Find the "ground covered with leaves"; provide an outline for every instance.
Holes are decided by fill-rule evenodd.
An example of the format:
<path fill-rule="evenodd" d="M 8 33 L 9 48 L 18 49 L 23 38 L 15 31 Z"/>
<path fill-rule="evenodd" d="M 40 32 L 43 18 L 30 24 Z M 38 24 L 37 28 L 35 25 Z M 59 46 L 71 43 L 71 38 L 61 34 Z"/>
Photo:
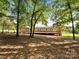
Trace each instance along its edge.
<path fill-rule="evenodd" d="M 49 36 L 45 35 L 47 36 L 39 35 L 35 36 L 35 38 L 28 38 L 30 37 L 26 35 L 24 36 L 16 37 L 12 35 L 0 35 L 0 59 L 79 59 L 79 43 L 78 38 L 75 40 L 71 39 L 73 38 L 67 37 L 53 36 Z"/>

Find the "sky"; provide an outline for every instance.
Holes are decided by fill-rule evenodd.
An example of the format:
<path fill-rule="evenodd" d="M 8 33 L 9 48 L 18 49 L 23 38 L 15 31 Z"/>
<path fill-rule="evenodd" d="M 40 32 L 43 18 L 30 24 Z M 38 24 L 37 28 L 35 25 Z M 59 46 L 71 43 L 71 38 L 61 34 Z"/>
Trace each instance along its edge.
<path fill-rule="evenodd" d="M 37 23 L 35 27 L 49 27 L 53 25 L 53 22 L 49 19 L 48 18 L 48 22 L 47 26 L 43 25 L 40 21 L 38 24 Z"/>
<path fill-rule="evenodd" d="M 43 25 L 40 21 L 38 24 L 37 23 L 35 27 L 50 27 L 54 24 L 53 23 L 50 19 L 48 19 L 48 23 L 47 26 Z M 72 23 L 69 23 L 64 25 L 67 26 L 71 27 L 72 25 Z M 74 22 L 74 26 L 76 23 L 77 22 Z"/>

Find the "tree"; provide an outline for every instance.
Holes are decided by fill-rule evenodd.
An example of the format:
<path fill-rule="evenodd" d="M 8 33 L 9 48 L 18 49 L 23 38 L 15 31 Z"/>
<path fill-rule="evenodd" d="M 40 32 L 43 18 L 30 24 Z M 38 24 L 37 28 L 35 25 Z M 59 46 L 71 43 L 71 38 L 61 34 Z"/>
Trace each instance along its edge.
<path fill-rule="evenodd" d="M 24 15 L 24 16 L 26 15 L 25 12 L 26 11 L 26 4 L 25 4 L 26 0 L 9 0 L 8 2 L 9 2 L 9 6 L 8 7 L 10 8 L 8 9 L 10 13 L 10 15 L 9 16 L 13 18 L 13 21 L 15 21 L 15 24 L 16 24 L 16 35 L 17 37 L 19 36 L 19 28 L 21 24 L 20 23 L 22 21 L 23 22 L 25 19 L 22 19 L 23 17 L 22 15 Z M 11 3 L 11 2 L 13 2 Z M 25 17 L 24 18 L 25 18 Z"/>
<path fill-rule="evenodd" d="M 31 20 L 29 21 L 31 21 L 30 25 L 31 23 L 30 28 L 30 37 L 34 37 L 34 33 L 36 22 L 37 24 L 39 20 L 40 21 L 44 24 L 46 24 L 47 23 L 48 15 L 47 15 L 49 7 L 48 9 L 48 2 L 47 4 L 46 0 L 36 0 L 32 1 L 31 5 L 33 2 L 33 6 L 30 6 L 34 8 L 31 8 L 32 12 L 31 16 Z"/>
<path fill-rule="evenodd" d="M 74 0 L 76 1 L 72 0 L 68 1 L 70 0 L 56 0 L 54 1 L 53 2 L 53 10 L 52 14 L 51 19 L 54 19 L 52 20 L 56 22 L 54 23 L 58 23 L 63 24 L 63 25 L 71 22 L 72 24 L 72 29 L 73 35 L 73 39 L 75 39 L 75 34 L 74 31 L 75 33 L 74 27 L 74 23 L 78 18 L 78 12 L 77 11 L 78 7 L 77 9 L 78 5 L 77 7 L 79 0 Z"/>
<path fill-rule="evenodd" d="M 73 2 L 77 3 L 78 1 L 77 0 L 75 1 L 77 2 L 73 1 L 69 0 L 71 1 L 67 0 L 67 4 L 70 11 L 69 14 L 70 12 L 70 18 L 72 22 L 72 29 L 73 35 L 73 39 L 75 39 L 75 34 L 74 23 L 73 12 L 73 8 L 71 6 L 71 2 L 75 3 Z"/>
<path fill-rule="evenodd" d="M 19 18 L 20 8 L 19 10 L 20 6 L 20 0 L 18 0 L 17 12 L 17 31 L 16 35 L 18 38 L 19 34 Z"/>
<path fill-rule="evenodd" d="M 69 21 L 68 12 L 69 12 L 66 6 L 66 3 L 61 0 L 54 0 L 51 5 L 52 5 L 52 11 L 50 12 L 52 12 L 50 16 L 51 20 L 54 22 L 53 27 L 56 26 L 56 28 L 58 28 L 62 30 L 64 26 L 64 24 L 69 23 L 67 22 L 71 22 Z"/>
<path fill-rule="evenodd" d="M 30 37 L 32 37 L 32 33 L 33 27 L 32 28 L 33 24 L 33 19 L 36 6 L 37 2 L 37 0 L 35 0 L 34 3 L 34 7 L 33 12 L 31 18 L 31 24 L 30 33 Z"/>
<path fill-rule="evenodd" d="M 4 28 L 4 25 L 6 21 L 3 19 L 1 18 L 7 17 L 7 13 L 6 15 L 7 11 L 7 7 L 6 4 L 7 6 L 7 1 L 5 0 L 0 0 L 0 21 L 1 19 L 0 25 L 2 25 L 2 34 L 4 31 L 3 32 Z"/>

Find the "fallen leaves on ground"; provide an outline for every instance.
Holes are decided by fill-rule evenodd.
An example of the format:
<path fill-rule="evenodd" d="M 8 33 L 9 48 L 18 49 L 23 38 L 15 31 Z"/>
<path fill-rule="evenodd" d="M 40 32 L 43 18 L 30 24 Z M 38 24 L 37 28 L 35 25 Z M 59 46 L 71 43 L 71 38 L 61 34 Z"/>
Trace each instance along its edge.
<path fill-rule="evenodd" d="M 12 35 L 8 35 L 6 36 L 2 35 L 1 37 L 0 35 L 0 59 L 3 58 L 3 59 L 7 58 L 8 59 L 13 59 L 11 58 L 16 59 L 79 59 L 79 41 L 77 40 L 72 40 L 72 39 L 68 37 L 64 37 L 50 36 L 52 37 L 46 36 L 47 37 L 43 36 L 39 36 L 41 35 L 36 36 L 33 38 L 29 38 L 29 36 L 23 36 L 17 37 Z"/>

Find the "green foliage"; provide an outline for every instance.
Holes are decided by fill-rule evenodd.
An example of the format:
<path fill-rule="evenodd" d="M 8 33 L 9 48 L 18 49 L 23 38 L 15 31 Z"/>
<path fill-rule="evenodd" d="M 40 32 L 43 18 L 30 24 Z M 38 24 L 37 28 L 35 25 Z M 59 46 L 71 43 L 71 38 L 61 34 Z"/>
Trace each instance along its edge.
<path fill-rule="evenodd" d="M 3 13 L 0 13 L 0 17 L 7 16 Z"/>
<path fill-rule="evenodd" d="M 79 22 L 77 23 L 76 24 L 75 30 L 78 32 L 79 32 Z"/>
<path fill-rule="evenodd" d="M 31 28 L 31 19 L 32 21 L 32 25 L 34 28 L 36 24 L 40 22 L 42 22 L 42 24 L 47 25 L 49 17 L 54 23 L 55 21 L 54 25 L 58 25 L 56 26 L 61 28 L 62 26 L 64 29 L 64 25 L 71 22 L 72 20 L 71 21 L 71 16 L 70 11 L 72 11 L 72 17 L 74 20 L 75 21 L 79 21 L 79 0 L 20 0 L 19 8 L 19 24 L 20 24 L 19 28 L 25 27 L 28 26 Z M 13 26 L 16 26 L 14 22 L 14 19 L 16 22 L 17 14 L 18 6 L 18 2 L 19 0 L 0 0 L 0 22 L 1 20 L 0 24 L 5 21 L 5 22 L 9 22 L 5 24 L 7 25 L 11 24 L 9 25 Z M 4 20 L 5 16 L 6 17 L 10 19 L 10 22 L 6 20 Z M 71 8 L 71 10 L 70 10 L 68 5 L 68 1 L 69 1 Z M 76 29 L 78 29 L 78 24 L 76 24 Z M 35 7 L 35 3 L 36 1 L 36 5 Z M 12 24 L 13 22 L 13 25 L 11 25 Z M 3 19 L 1 19 L 2 17 Z"/>

